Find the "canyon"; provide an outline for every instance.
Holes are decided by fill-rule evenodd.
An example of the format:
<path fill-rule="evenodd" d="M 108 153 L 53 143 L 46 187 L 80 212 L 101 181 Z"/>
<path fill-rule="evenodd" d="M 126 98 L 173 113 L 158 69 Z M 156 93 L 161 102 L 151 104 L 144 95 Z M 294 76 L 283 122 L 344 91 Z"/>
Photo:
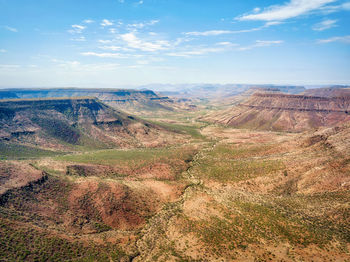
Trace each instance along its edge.
<path fill-rule="evenodd" d="M 317 258 L 317 261 L 347 261 L 350 257 L 349 199 L 350 185 L 350 132 L 349 99 L 347 88 L 332 88 L 312 90 L 292 87 L 284 89 L 253 87 L 219 101 L 221 93 L 213 98 L 170 97 L 172 110 L 147 111 L 136 106 L 128 112 L 102 101 L 103 95 L 70 97 L 5 98 L 0 101 L 0 259 L 36 261 L 225 261 L 305 261 Z M 189 111 L 179 99 L 195 106 Z M 164 100 L 148 93 L 154 101 Z"/>

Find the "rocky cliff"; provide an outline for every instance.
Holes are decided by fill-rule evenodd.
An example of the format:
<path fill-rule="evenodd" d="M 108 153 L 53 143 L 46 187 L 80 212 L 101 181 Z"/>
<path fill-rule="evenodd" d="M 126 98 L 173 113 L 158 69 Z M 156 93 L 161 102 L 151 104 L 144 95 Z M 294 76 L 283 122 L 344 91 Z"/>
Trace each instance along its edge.
<path fill-rule="evenodd" d="M 22 99 L 43 98 L 78 97 L 85 97 L 83 96 L 95 97 L 107 104 L 115 108 L 132 112 L 136 110 L 155 110 L 159 109 L 168 110 L 172 110 L 171 105 L 171 100 L 167 97 L 159 97 L 157 94 L 150 90 L 140 90 L 118 89 L 93 89 L 71 88 L 58 88 L 54 89 L 6 89 L 0 90 L 0 99 Z"/>
<path fill-rule="evenodd" d="M 246 128 L 270 130 L 283 131 L 302 131 L 314 128 L 333 126 L 345 122 L 350 121 L 350 96 L 332 97 L 313 96 L 301 95 L 292 95 L 277 93 L 255 93 L 247 100 L 234 107 L 206 117 L 204 119 L 215 122 L 240 128 Z"/>
<path fill-rule="evenodd" d="M 120 111 L 115 110 L 96 99 L 87 97 L 74 98 L 39 99 L 11 100 L 2 100 L 0 103 L 0 141 L 12 143 L 17 143 L 34 146 L 38 146 L 45 149 L 53 149 L 72 150 L 76 146 L 99 148 L 139 146 L 143 145 L 148 146 L 154 146 L 165 142 L 165 137 L 172 136 L 169 132 L 157 126 L 129 115 Z"/>

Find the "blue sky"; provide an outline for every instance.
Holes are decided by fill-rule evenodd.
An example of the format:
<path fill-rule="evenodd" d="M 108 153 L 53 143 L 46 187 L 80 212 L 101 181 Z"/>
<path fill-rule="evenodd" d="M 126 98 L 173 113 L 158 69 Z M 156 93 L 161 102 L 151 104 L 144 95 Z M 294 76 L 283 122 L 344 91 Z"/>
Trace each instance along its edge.
<path fill-rule="evenodd" d="M 344 0 L 215 0 L 34 0 L 0 0 L 0 87 L 48 86 L 118 87 L 156 83 L 217 83 L 290 84 L 305 85 L 350 84 L 350 0 Z"/>

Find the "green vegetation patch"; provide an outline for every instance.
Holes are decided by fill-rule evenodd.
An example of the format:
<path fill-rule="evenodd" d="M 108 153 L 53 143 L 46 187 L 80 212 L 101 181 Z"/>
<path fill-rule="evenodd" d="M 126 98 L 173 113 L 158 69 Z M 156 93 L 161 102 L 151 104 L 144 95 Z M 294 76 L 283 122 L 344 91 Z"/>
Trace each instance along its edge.
<path fill-rule="evenodd" d="M 208 179 L 211 179 L 222 182 L 236 182 L 267 175 L 273 174 L 283 169 L 284 165 L 282 161 L 278 160 L 269 160 L 259 156 L 264 156 L 268 150 L 273 147 L 267 145 L 238 147 L 235 145 L 224 145 L 222 144 L 215 147 L 211 150 L 207 152 L 204 152 L 204 156 L 200 159 L 198 161 L 192 170 L 197 176 Z"/>
<path fill-rule="evenodd" d="M 125 254 L 115 248 L 99 246 L 90 243 L 89 245 L 76 241 L 70 241 L 66 239 L 51 235 L 43 231 L 39 231 L 29 227 L 19 227 L 14 223 L 0 217 L 0 260 L 5 261 L 117 261 Z"/>
<path fill-rule="evenodd" d="M 337 235 L 335 233 L 314 221 L 310 220 L 305 217 L 297 216 L 297 214 L 290 215 L 275 207 L 269 204 L 261 204 L 246 202 L 235 200 L 232 204 L 231 210 L 225 212 L 224 219 L 213 215 L 210 219 L 196 221 L 185 218 L 186 221 L 185 232 L 193 232 L 219 256 L 230 250 L 238 249 L 246 249 L 249 244 L 259 244 L 268 242 L 273 243 L 287 242 L 293 245 L 307 246 L 313 244 L 317 245 L 321 248 L 326 248 Z"/>
<path fill-rule="evenodd" d="M 82 154 L 73 154 L 55 157 L 55 159 L 61 161 L 66 161 L 80 163 L 114 166 L 125 168 L 132 172 L 150 166 L 158 164 L 165 164 L 169 165 L 174 173 L 178 174 L 184 171 L 187 167 L 189 162 L 190 162 L 197 151 L 192 147 L 180 147 L 176 148 L 154 148 L 134 149 L 126 150 L 116 149 L 95 151 Z"/>
<path fill-rule="evenodd" d="M 178 133 L 190 135 L 192 138 L 196 139 L 200 139 L 202 140 L 207 138 L 201 134 L 200 131 L 200 127 L 197 125 L 186 125 L 170 123 L 165 123 L 165 122 L 146 120 L 153 123 L 166 129 L 166 130 Z"/>
<path fill-rule="evenodd" d="M 214 157 L 219 157 L 225 159 L 230 159 L 247 158 L 251 157 L 264 156 L 268 155 L 270 150 L 274 148 L 274 146 L 272 145 L 264 144 L 258 145 L 242 146 L 238 146 L 235 144 L 218 144 L 212 151 L 207 154 Z"/>
<path fill-rule="evenodd" d="M 310 227 L 314 228 L 317 231 L 321 231 L 329 236 L 329 240 L 334 237 L 338 240 L 340 244 L 350 243 L 350 206 L 349 202 L 350 196 L 350 191 L 344 191 L 342 192 L 327 192 L 308 195 L 298 194 L 287 197 L 278 197 L 273 200 L 272 205 L 277 208 L 287 216 L 293 216 L 304 217 L 304 221 L 308 221 Z"/>
<path fill-rule="evenodd" d="M 211 179 L 222 182 L 237 182 L 250 179 L 261 176 L 272 174 L 281 170 L 284 168 L 284 164 L 280 161 L 270 160 L 230 160 L 215 159 L 208 157 L 204 157 L 206 158 L 200 160 L 198 164 L 191 170 L 200 177 L 204 178 Z"/>
<path fill-rule="evenodd" d="M 57 152 L 31 147 L 22 145 L 0 142 L 0 159 L 19 159 L 34 158 L 41 157 L 56 156 L 62 154 L 61 152 Z"/>

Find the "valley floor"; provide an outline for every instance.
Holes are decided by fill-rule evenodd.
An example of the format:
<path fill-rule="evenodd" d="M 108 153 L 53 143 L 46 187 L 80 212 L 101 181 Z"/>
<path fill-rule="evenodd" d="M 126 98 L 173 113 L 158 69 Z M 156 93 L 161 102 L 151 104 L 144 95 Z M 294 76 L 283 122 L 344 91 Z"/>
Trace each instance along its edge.
<path fill-rule="evenodd" d="M 159 148 L 137 149 L 110 149 L 35 158 L 2 160 L 0 164 L 1 181 L 0 202 L 0 261 L 60 261 L 64 260 L 85 261 L 350 261 L 350 125 L 305 133 L 292 133 L 257 131 L 228 128 L 195 121 L 191 118 L 175 116 L 165 119 L 161 117 L 153 120 L 190 137 L 185 143 Z"/>

